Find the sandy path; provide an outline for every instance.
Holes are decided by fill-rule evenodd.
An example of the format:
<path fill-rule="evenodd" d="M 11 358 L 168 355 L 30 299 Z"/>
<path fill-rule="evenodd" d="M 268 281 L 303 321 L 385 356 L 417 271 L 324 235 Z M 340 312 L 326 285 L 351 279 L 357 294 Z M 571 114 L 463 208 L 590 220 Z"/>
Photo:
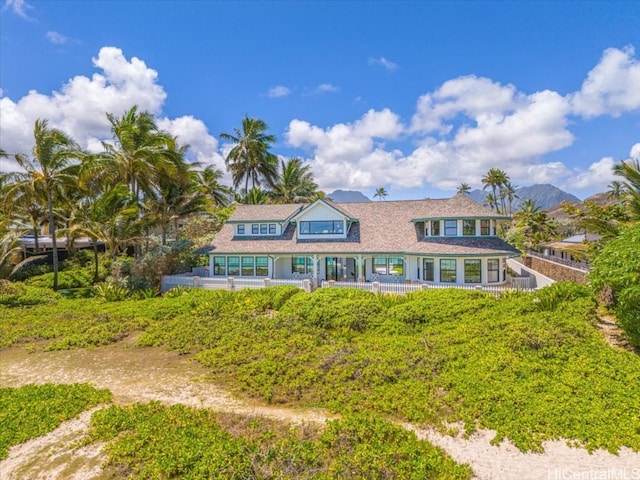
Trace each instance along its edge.
<path fill-rule="evenodd" d="M 323 422 L 331 416 L 322 411 L 267 407 L 238 400 L 206 379 L 207 370 L 185 356 L 155 348 L 134 348 L 132 340 L 93 350 L 78 350 L 29 354 L 22 349 L 7 349 L 0 352 L 0 386 L 18 386 L 30 383 L 65 383 L 88 382 L 99 388 L 107 388 L 113 392 L 115 402 L 120 404 L 157 400 L 167 403 L 180 403 L 223 411 L 262 416 L 296 422 Z M 544 454 L 522 453 L 507 441 L 496 447 L 489 443 L 494 434 L 489 431 L 482 431 L 467 439 L 442 435 L 435 431 L 404 425 L 424 438 L 446 450 L 457 461 L 470 464 L 479 479 L 532 479 L 563 480 L 567 478 L 611 478 L 640 479 L 640 455 L 624 448 L 618 456 L 602 451 L 590 455 L 583 449 L 568 448 L 564 442 L 546 442 Z M 81 438 L 87 427 L 90 413 L 86 412 L 48 435 L 13 448 L 9 457 L 0 463 L 0 477 L 4 479 L 33 478 L 62 479 L 101 479 L 99 466 L 101 459 L 99 444 L 78 450 L 73 448 L 73 442 Z"/>

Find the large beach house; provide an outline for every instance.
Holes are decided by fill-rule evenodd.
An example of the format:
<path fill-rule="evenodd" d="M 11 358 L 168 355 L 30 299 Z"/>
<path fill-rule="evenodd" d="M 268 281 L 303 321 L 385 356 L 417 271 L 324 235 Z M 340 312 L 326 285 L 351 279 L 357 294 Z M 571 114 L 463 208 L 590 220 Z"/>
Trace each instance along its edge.
<path fill-rule="evenodd" d="M 336 204 L 329 200 L 321 199 L 309 204 L 261 205 L 239 205 L 205 252 L 209 255 L 209 277 L 246 277 L 280 279 L 308 279 L 317 284 L 324 280 L 378 282 L 412 282 L 452 285 L 500 285 L 506 282 L 506 259 L 520 252 L 497 236 L 497 223 L 509 219 L 478 204 L 462 193 L 451 198 L 404 201 L 387 201 Z"/>

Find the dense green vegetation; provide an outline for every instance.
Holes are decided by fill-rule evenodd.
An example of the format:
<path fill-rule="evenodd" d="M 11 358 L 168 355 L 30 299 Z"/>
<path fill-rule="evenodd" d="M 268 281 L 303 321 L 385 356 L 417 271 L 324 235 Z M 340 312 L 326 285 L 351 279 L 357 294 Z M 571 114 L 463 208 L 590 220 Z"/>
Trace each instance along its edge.
<path fill-rule="evenodd" d="M 45 434 L 53 430 L 63 422 L 76 416 L 83 411 L 94 406 L 111 400 L 111 394 L 105 390 L 97 390 L 87 384 L 59 385 L 46 384 L 41 386 L 29 385 L 18 388 L 0 388 L 0 460 L 6 458 L 10 447 Z"/>
<path fill-rule="evenodd" d="M 120 475 L 138 479 L 171 478 L 205 479 L 214 478 L 292 478 L 337 479 L 348 478 L 465 479 L 471 476 L 470 467 L 458 465 L 441 450 L 417 439 L 413 433 L 376 417 L 360 415 L 330 422 L 325 430 L 309 425 L 294 427 L 264 419 L 221 414 L 205 409 L 195 409 L 180 405 L 169 407 L 154 402 L 126 407 L 115 406 L 96 412 L 92 418 L 92 432 L 89 441 L 107 441 L 107 468 L 116 468 Z"/>
<path fill-rule="evenodd" d="M 3 346 L 48 338 L 47 349 L 98 345 L 115 341 L 136 330 L 145 331 L 138 341 L 141 346 L 163 345 L 187 353 L 195 353 L 197 359 L 210 369 L 213 380 L 241 394 L 268 402 L 325 407 L 341 413 L 368 412 L 431 425 L 462 421 L 468 431 L 483 427 L 498 431 L 496 442 L 508 436 L 521 450 L 540 450 L 543 440 L 565 438 L 591 449 L 601 447 L 613 451 L 624 445 L 640 450 L 640 363 L 634 354 L 611 348 L 595 325 L 595 303 L 588 288 L 569 284 L 557 284 L 534 294 L 511 294 L 498 299 L 481 292 L 456 290 L 423 291 L 401 297 L 374 295 L 366 291 L 326 289 L 309 294 L 290 287 L 235 292 L 223 291 L 183 290 L 179 295 L 133 301 L 107 302 L 97 299 L 55 299 L 56 304 L 16 307 L 0 306 Z"/>

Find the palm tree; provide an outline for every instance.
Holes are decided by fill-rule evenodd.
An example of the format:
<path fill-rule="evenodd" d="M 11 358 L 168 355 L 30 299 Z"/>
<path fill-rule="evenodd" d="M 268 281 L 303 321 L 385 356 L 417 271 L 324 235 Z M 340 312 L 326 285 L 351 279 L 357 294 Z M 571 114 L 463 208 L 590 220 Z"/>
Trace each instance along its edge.
<path fill-rule="evenodd" d="M 22 171 L 9 174 L 7 178 L 12 185 L 9 189 L 10 196 L 14 191 L 21 192 L 42 190 L 46 197 L 49 227 L 52 240 L 53 252 L 53 268 L 54 274 L 53 285 L 54 291 L 58 286 L 58 273 L 59 269 L 56 230 L 56 223 L 54 213 L 54 204 L 66 186 L 75 184 L 77 178 L 78 164 L 71 164 L 72 160 L 81 158 L 82 155 L 76 143 L 65 133 L 57 129 L 49 128 L 47 120 L 38 119 L 35 123 L 34 130 L 34 145 L 30 159 L 22 154 L 16 154 L 15 159 Z"/>
<path fill-rule="evenodd" d="M 208 204 L 206 197 L 195 182 L 196 178 L 195 172 L 189 172 L 189 168 L 186 164 L 179 171 L 179 175 L 160 175 L 157 186 L 148 197 L 144 205 L 147 216 L 148 223 L 161 228 L 162 245 L 166 245 L 168 229 L 172 226 L 177 231 L 179 219 L 191 214 L 205 211 Z"/>
<path fill-rule="evenodd" d="M 537 247 L 540 243 L 551 240 L 557 231 L 557 223 L 548 217 L 546 212 L 531 199 L 526 199 L 522 204 L 521 209 L 513 216 L 517 226 L 525 240 L 524 245 L 528 250 Z"/>
<path fill-rule="evenodd" d="M 111 130 L 113 137 L 113 143 L 103 142 L 105 151 L 104 155 L 95 157 L 99 173 L 108 175 L 112 181 L 125 183 L 137 199 L 151 191 L 162 171 L 174 173 L 176 164 L 181 162 L 186 147 L 177 148 L 175 138 L 165 132 L 159 130 L 155 123 L 153 116 L 147 112 L 138 113 L 136 105 L 119 118 L 108 112 L 107 117 L 111 125 Z"/>
<path fill-rule="evenodd" d="M 314 181 L 314 176 L 310 169 L 310 165 L 303 165 L 302 160 L 298 158 L 292 158 L 287 162 L 281 160 L 281 170 L 275 183 L 270 193 L 270 196 L 274 203 L 304 203 L 314 201 L 319 195 L 318 186 Z"/>
<path fill-rule="evenodd" d="M 625 188 L 622 182 L 615 180 L 608 185 L 607 197 L 613 200 L 620 200 L 624 193 Z"/>
<path fill-rule="evenodd" d="M 249 191 L 249 178 L 252 182 L 252 187 L 260 186 L 263 180 L 269 186 L 273 185 L 277 176 L 277 157 L 268 151 L 276 140 L 275 136 L 266 134 L 268 127 L 264 121 L 246 116 L 242 120 L 242 129 L 234 128 L 234 134 L 221 133 L 220 137 L 235 144 L 226 157 L 225 162 L 232 175 L 234 188 L 238 188 L 242 180 L 245 180 L 244 192 Z"/>
<path fill-rule="evenodd" d="M 628 206 L 628 210 L 631 215 L 636 221 L 640 221 L 640 160 L 629 160 L 615 165 L 613 169 L 615 175 L 620 176 L 624 178 L 623 185 L 625 190 L 624 195 Z"/>
<path fill-rule="evenodd" d="M 377 187 L 374 196 L 374 198 L 378 197 L 380 201 L 385 200 L 388 195 L 388 193 L 384 187 Z"/>
<path fill-rule="evenodd" d="M 508 202 L 508 215 L 512 217 L 513 211 L 513 201 L 519 198 L 516 193 L 518 186 L 513 184 L 508 180 L 504 185 L 501 191 L 501 197 L 506 199 Z"/>
<path fill-rule="evenodd" d="M 508 182 L 509 178 L 504 171 L 496 168 L 491 168 L 488 172 L 482 179 L 483 186 L 483 190 L 489 187 L 491 188 L 493 196 L 492 197 L 492 201 L 491 205 L 495 206 L 496 211 L 500 214 L 500 210 L 498 202 L 499 198 L 498 194 L 498 190 Z"/>
<path fill-rule="evenodd" d="M 223 175 L 222 171 L 212 166 L 208 166 L 201 171 L 197 173 L 197 182 L 200 188 L 205 195 L 211 202 L 215 206 L 226 207 L 230 202 L 231 190 L 219 182 Z"/>
<path fill-rule="evenodd" d="M 469 184 L 465 183 L 461 183 L 457 188 L 457 193 L 467 194 L 471 191 L 471 187 Z"/>

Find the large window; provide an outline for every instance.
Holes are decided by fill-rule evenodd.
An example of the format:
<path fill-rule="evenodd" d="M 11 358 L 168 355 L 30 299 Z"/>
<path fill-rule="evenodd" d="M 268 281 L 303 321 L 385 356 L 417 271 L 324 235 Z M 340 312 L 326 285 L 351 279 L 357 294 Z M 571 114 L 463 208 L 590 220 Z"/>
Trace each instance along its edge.
<path fill-rule="evenodd" d="M 499 282 L 499 259 L 488 259 L 487 261 L 488 279 L 487 277 L 488 282 Z"/>
<path fill-rule="evenodd" d="M 292 273 L 303 274 L 313 274 L 313 259 L 310 257 L 292 257 Z"/>
<path fill-rule="evenodd" d="M 222 276 L 226 275 L 226 257 L 222 256 L 218 256 L 214 257 L 214 275 L 222 275 Z"/>
<path fill-rule="evenodd" d="M 481 235 L 490 235 L 490 220 L 486 219 L 487 220 L 481 220 L 480 223 L 480 231 Z"/>
<path fill-rule="evenodd" d="M 252 257 L 241 257 L 242 272 L 242 276 L 254 276 L 254 258 Z"/>
<path fill-rule="evenodd" d="M 373 264 L 373 272 L 379 274 L 387 274 L 387 258 L 385 257 L 373 257 L 372 266 Z"/>
<path fill-rule="evenodd" d="M 241 235 L 245 234 L 245 225 L 242 224 L 237 226 L 237 234 Z"/>
<path fill-rule="evenodd" d="M 372 262 L 373 268 L 373 272 L 382 275 L 404 275 L 404 262 L 402 258 L 398 257 L 373 257 Z"/>
<path fill-rule="evenodd" d="M 477 259 L 464 259 L 464 283 L 481 283 L 481 260 Z"/>
<path fill-rule="evenodd" d="M 444 235 L 447 236 L 457 236 L 457 220 L 445 220 L 444 223 Z"/>
<path fill-rule="evenodd" d="M 235 256 L 229 257 L 227 257 L 227 261 L 228 273 L 229 276 L 235 276 L 240 275 L 240 257 Z"/>
<path fill-rule="evenodd" d="M 255 275 L 264 277 L 268 276 L 268 257 L 256 257 L 255 260 Z"/>
<path fill-rule="evenodd" d="M 435 277 L 434 276 L 434 259 L 432 258 L 426 258 L 423 260 L 423 264 L 424 280 L 427 281 L 434 281 Z"/>
<path fill-rule="evenodd" d="M 475 236 L 476 234 L 476 223 L 475 219 L 464 219 L 463 222 L 463 235 L 468 236 Z"/>
<path fill-rule="evenodd" d="M 456 283 L 456 259 L 440 259 L 440 282 L 447 283 Z"/>
<path fill-rule="evenodd" d="M 344 222 L 341 220 L 335 221 L 330 220 L 326 221 L 300 221 L 300 234 L 307 234 L 311 235 L 322 234 L 344 234 Z"/>
<path fill-rule="evenodd" d="M 433 220 L 435 221 L 431 221 L 431 236 L 440 236 L 440 221 L 438 220 Z"/>

